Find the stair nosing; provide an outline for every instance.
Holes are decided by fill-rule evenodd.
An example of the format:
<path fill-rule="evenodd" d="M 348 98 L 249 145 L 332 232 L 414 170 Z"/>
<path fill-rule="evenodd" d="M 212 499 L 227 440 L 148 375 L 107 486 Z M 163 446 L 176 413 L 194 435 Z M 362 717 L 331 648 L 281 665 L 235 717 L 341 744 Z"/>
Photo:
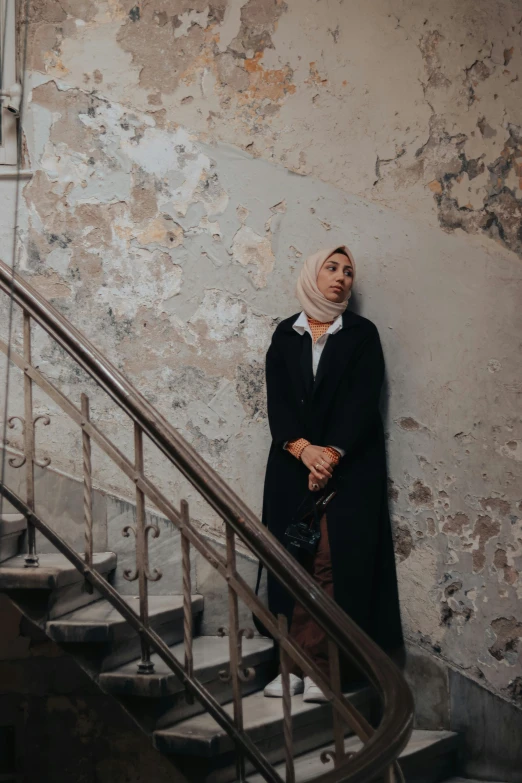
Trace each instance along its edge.
<path fill-rule="evenodd" d="M 68 640 L 61 638 L 66 634 L 60 633 L 60 629 L 77 629 L 80 636 L 81 629 L 86 633 L 98 634 L 98 638 L 91 640 L 95 642 L 112 642 L 124 637 L 119 635 L 130 629 L 131 634 L 135 633 L 125 617 L 119 614 L 117 609 L 106 599 L 102 596 L 99 600 L 52 619 L 46 623 L 46 633 L 54 640 L 66 642 Z M 183 596 L 178 594 L 167 596 L 149 596 L 149 619 L 152 627 L 179 620 L 183 617 Z M 109 607 L 109 611 L 115 611 L 114 620 L 101 619 L 97 621 L 81 621 L 79 615 L 91 611 L 96 604 L 103 604 Z M 155 599 L 170 599 L 174 598 L 178 599 L 178 605 L 173 607 L 165 606 L 154 609 Z M 204 600 L 202 595 L 192 595 L 193 612 L 199 613 L 203 610 Z M 122 596 L 126 601 L 130 602 L 134 600 L 138 603 L 139 599 L 137 596 Z M 105 630 L 105 639 L 103 634 Z"/>
<path fill-rule="evenodd" d="M 63 556 L 63 564 L 45 565 L 47 559 L 57 557 L 55 553 L 39 555 L 39 566 L 34 568 L 24 567 L 24 554 L 19 554 L 0 563 L 0 591 L 9 590 L 56 590 L 84 580 L 84 575 L 71 563 Z M 113 551 L 94 553 L 94 569 L 100 573 L 105 574 L 115 569 L 117 564 L 117 556 Z"/>
<path fill-rule="evenodd" d="M 160 698 L 166 696 L 173 696 L 184 691 L 184 687 L 174 672 L 167 667 L 168 671 L 155 671 L 151 674 L 141 675 L 127 670 L 138 663 L 139 659 L 128 663 L 109 671 L 101 673 L 98 678 L 101 686 L 110 693 L 117 695 L 135 696 L 143 698 Z M 271 640 L 265 639 L 265 646 L 251 650 L 243 645 L 243 662 L 248 665 L 257 666 L 270 661 L 274 653 L 274 646 Z M 213 680 L 213 669 L 221 666 L 226 667 L 230 662 L 229 657 L 225 655 L 220 659 L 194 664 L 194 673 L 200 673 L 197 679 L 204 684 Z M 141 682 L 153 683 L 154 687 L 148 693 L 139 687 L 134 688 L 125 684 L 130 679 Z M 194 637 L 193 646 L 204 645 L 207 639 L 215 640 L 220 637 L 202 635 Z M 184 646 L 184 642 L 179 642 L 169 647 L 174 654 L 177 647 L 181 652 Z M 228 646 L 228 639 L 223 639 L 223 646 Z M 163 665 L 163 661 L 159 659 L 156 664 Z M 159 656 L 152 655 L 152 659 L 155 664 L 154 658 Z"/>
<path fill-rule="evenodd" d="M 198 721 L 205 720 L 208 714 L 204 713 L 185 719 L 154 731 L 154 745 L 171 742 L 180 746 L 184 742 L 197 742 L 199 754 L 209 758 L 216 758 L 228 752 L 231 748 L 219 749 L 220 744 L 232 742 L 225 730 L 216 723 L 215 728 L 201 729 L 201 735 L 196 741 L 189 731 L 175 739 L 176 729 L 185 726 L 189 728 L 191 723 L 196 727 Z M 283 721 L 282 707 L 280 716 L 263 724 L 248 725 L 248 718 L 245 714 L 245 704 L 256 699 L 266 698 L 261 690 L 243 697 L 244 728 L 247 733 L 254 733 L 262 728 L 267 731 L 266 738 L 269 739 L 280 734 Z M 309 707 L 293 714 L 298 723 L 297 728 L 304 729 L 317 720 L 317 714 L 320 710 L 329 709 L 330 705 L 326 703 L 310 703 Z M 371 688 L 366 687 L 344 694 L 353 702 L 359 702 L 356 706 L 360 707 L 361 702 L 368 703 L 373 697 Z M 170 753 L 182 753 L 182 747 L 175 747 Z M 274 703 L 281 703 L 281 699 L 269 699 Z M 302 697 L 297 696 L 298 704 L 302 704 Z M 308 719 L 298 720 L 303 716 L 309 715 Z M 230 708 L 232 703 L 230 702 L 224 706 Z M 195 751 L 185 754 L 194 755 Z M 274 728 L 268 730 L 269 725 Z"/>
<path fill-rule="evenodd" d="M 20 514 L 2 514 L 0 517 L 0 538 L 4 538 L 10 536 L 19 535 L 25 531 L 27 527 L 27 522 L 25 517 Z M 7 518 L 9 517 L 14 517 L 11 519 Z"/>
<path fill-rule="evenodd" d="M 401 753 L 397 760 L 399 761 L 414 757 L 417 754 L 422 753 L 428 757 L 427 761 L 434 755 L 438 756 L 458 748 L 460 736 L 457 732 L 443 729 L 439 730 L 432 730 L 414 729 L 410 738 L 406 746 Z M 299 764 L 319 757 L 322 752 L 335 749 L 335 745 L 332 741 L 316 748 L 310 749 L 294 758 L 296 781 L 298 781 Z M 433 737 L 433 741 L 428 746 L 415 750 L 411 750 L 408 754 L 408 748 L 414 735 L 423 734 L 428 734 L 439 735 Z M 246 779 L 246 783 L 258 783 L 259 779 L 259 772 L 251 772 Z M 354 734 L 349 737 L 345 737 L 345 749 L 350 750 L 349 743 L 358 741 Z M 284 770 L 285 762 L 280 762 L 274 766 L 276 771 Z M 439 749 L 442 753 L 432 754 L 435 749 Z"/>

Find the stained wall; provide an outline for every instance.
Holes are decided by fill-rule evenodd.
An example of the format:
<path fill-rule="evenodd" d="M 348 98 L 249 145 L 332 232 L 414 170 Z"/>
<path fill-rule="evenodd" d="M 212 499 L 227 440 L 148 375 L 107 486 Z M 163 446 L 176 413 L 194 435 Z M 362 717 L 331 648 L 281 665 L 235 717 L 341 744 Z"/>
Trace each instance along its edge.
<path fill-rule="evenodd" d="M 501 696 L 522 704 L 522 579 L 520 363 L 522 248 L 521 6 L 513 1 L 443 2 L 264 0 L 122 2 L 118 0 L 35 0 L 32 4 L 28 56 L 30 96 L 26 127 L 27 167 L 35 172 L 23 189 L 18 264 L 24 275 L 119 367 L 255 510 L 260 512 L 263 471 L 269 444 L 263 373 L 264 354 L 277 320 L 299 310 L 292 292 L 302 257 L 320 247 L 348 243 L 357 259 L 358 278 L 353 307 L 378 325 L 388 365 L 383 407 L 388 439 L 391 499 L 404 623 L 408 637 Z M 41 371 L 76 399 L 87 387 L 96 419 L 128 454 L 133 433 L 119 413 L 44 335 L 34 332 Z M 36 395 L 37 410 L 52 412 L 52 422 L 37 443 L 58 470 L 78 476 L 82 460 L 79 436 L 53 405 Z M 147 470 L 176 501 L 187 495 L 196 524 L 219 538 L 222 524 L 152 449 L 147 450 Z M 120 473 L 96 454 L 94 479 L 104 489 L 132 499 L 132 489 Z M 11 413 L 22 412 L 17 376 L 12 376 Z M 3 199 L 13 198 L 9 183 L 1 183 Z M 20 432 L 15 426 L 9 444 L 20 445 Z M 9 217 L 5 211 L 1 229 L 7 238 Z"/>

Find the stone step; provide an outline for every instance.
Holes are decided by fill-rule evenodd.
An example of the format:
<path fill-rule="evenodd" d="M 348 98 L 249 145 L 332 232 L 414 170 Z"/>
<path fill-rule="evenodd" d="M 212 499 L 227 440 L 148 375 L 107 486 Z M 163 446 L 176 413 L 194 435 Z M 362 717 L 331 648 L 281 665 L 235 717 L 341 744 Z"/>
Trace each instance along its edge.
<path fill-rule="evenodd" d="M 12 558 L 18 554 L 21 541 L 26 529 L 26 520 L 23 515 L 15 513 L 4 513 L 0 515 L 0 563 Z"/>
<path fill-rule="evenodd" d="M 189 780 L 200 783 L 229 783 L 235 780 L 236 773 L 235 762 L 236 753 L 232 740 L 206 712 L 197 716 L 154 732 L 154 746 L 164 754 L 176 754 L 176 763 Z M 266 698 L 260 691 L 243 698 L 244 729 L 272 764 L 280 762 L 284 757 L 282 699 Z M 301 695 L 292 698 L 293 749 L 295 754 L 300 754 L 325 744 L 332 740 L 332 710 L 329 704 L 305 703 Z M 363 688 L 348 695 L 355 707 L 368 718 L 376 701 L 369 688 Z M 233 716 L 233 704 L 228 704 L 224 708 L 229 715 Z M 253 771 L 251 767 L 247 763 L 247 770 Z"/>
<path fill-rule="evenodd" d="M 138 675 L 136 669 L 137 661 L 133 661 L 109 672 L 102 673 L 99 677 L 99 683 L 103 690 L 117 697 L 140 725 L 148 731 L 168 725 L 205 711 L 196 699 L 192 705 L 187 703 L 182 684 L 172 671 L 157 655 L 152 655 L 156 670 L 150 675 Z M 194 675 L 221 704 L 232 700 L 231 684 L 222 680 L 219 673 L 229 669 L 229 639 L 211 636 L 200 636 L 193 640 Z M 275 675 L 277 666 L 272 640 L 257 637 L 253 639 L 242 639 L 243 666 L 254 669 L 254 677 L 243 685 L 243 694 L 247 695 L 261 688 Z M 178 661 L 184 662 L 184 643 L 170 647 Z"/>
<path fill-rule="evenodd" d="M 85 581 L 82 575 L 62 554 L 47 554 L 39 555 L 39 567 L 26 568 L 24 564 L 24 555 L 20 554 L 3 563 L 0 567 L 0 590 L 23 589 L 33 589 L 37 590 L 44 589 L 55 590 L 74 583 Z M 102 573 L 106 573 L 116 567 L 117 558 L 115 554 L 111 552 L 94 554 L 94 568 Z"/>
<path fill-rule="evenodd" d="M 26 529 L 26 519 L 22 514 L 14 513 L 4 513 L 0 515 L 0 537 L 12 534 L 13 533 L 22 531 Z"/>
<path fill-rule="evenodd" d="M 82 659 L 87 652 L 92 659 L 90 663 L 103 672 L 134 660 L 140 656 L 140 641 L 136 632 L 109 602 L 103 599 L 50 621 L 46 625 L 47 636 L 64 646 L 83 646 Z M 178 595 L 171 596 L 149 596 L 149 621 L 151 627 L 169 646 L 183 639 L 183 597 Z M 196 620 L 203 610 L 203 597 L 195 594 L 192 598 L 192 611 Z M 123 596 L 124 600 L 139 615 L 139 599 L 135 596 Z M 72 655 L 78 654 L 76 650 L 68 648 Z"/>
<path fill-rule="evenodd" d="M 44 628 L 48 620 L 99 600 L 101 596 L 97 591 L 89 592 L 89 586 L 82 575 L 62 554 L 39 554 L 39 567 L 25 568 L 23 555 L 18 555 L 0 564 L 0 590 L 6 592 L 14 603 L 34 622 Z M 109 579 L 117 564 L 117 556 L 111 552 L 93 554 L 94 568 Z"/>
<path fill-rule="evenodd" d="M 407 783 L 437 783 L 455 772 L 457 763 L 457 755 L 459 747 L 459 737 L 456 733 L 448 731 L 436 731 L 414 730 L 408 744 L 401 754 L 399 762 Z M 332 743 L 306 753 L 295 759 L 295 783 L 306 783 L 333 769 L 333 761 L 323 764 L 320 758 L 321 753 L 335 749 Z M 360 750 L 362 746 L 360 739 L 352 736 L 345 740 L 345 752 L 352 752 Z M 248 777 L 248 783 L 263 783 L 263 777 L 257 773 Z M 276 770 L 285 780 L 285 764 L 276 765 Z"/>

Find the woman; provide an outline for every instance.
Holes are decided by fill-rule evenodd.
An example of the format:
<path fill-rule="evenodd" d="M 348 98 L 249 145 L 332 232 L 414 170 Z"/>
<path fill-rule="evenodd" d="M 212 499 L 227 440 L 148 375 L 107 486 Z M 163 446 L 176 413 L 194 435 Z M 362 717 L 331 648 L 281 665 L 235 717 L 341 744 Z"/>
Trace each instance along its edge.
<path fill-rule="evenodd" d="M 314 578 L 367 634 L 388 651 L 402 644 L 394 555 L 387 502 L 387 481 L 384 433 L 378 406 L 385 367 L 378 332 L 373 323 L 347 309 L 355 275 L 354 257 L 346 246 L 316 252 L 305 260 L 297 285 L 297 295 L 304 311 L 281 322 L 275 330 L 266 358 L 267 405 L 272 441 L 266 472 L 263 507 L 263 523 L 284 544 L 284 533 L 308 492 L 320 492 L 331 480 L 337 491 L 320 523 L 321 538 L 316 554 L 301 561 Z M 319 627 L 269 573 L 268 578 L 268 606 L 274 614 L 284 613 L 290 622 L 290 634 L 326 674 L 328 670 L 327 640 Z M 291 694 L 304 692 L 305 701 L 324 701 L 324 695 L 311 680 L 294 667 L 290 676 Z M 283 696 L 280 675 L 265 688 L 265 696 Z"/>

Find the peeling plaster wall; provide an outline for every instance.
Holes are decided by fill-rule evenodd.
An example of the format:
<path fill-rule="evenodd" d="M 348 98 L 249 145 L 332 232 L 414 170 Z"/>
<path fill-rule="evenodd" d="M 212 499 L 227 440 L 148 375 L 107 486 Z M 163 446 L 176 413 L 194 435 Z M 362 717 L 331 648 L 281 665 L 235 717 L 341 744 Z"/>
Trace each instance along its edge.
<path fill-rule="evenodd" d="M 301 257 L 319 247 L 347 242 L 359 263 L 355 309 L 377 322 L 389 368 L 384 405 L 390 460 L 390 487 L 405 629 L 410 637 L 501 696 L 522 705 L 522 580 L 520 363 L 522 247 L 521 15 L 518 2 L 333 2 L 264 0 L 121 2 L 117 0 L 33 0 L 30 33 L 30 124 L 27 137 L 29 164 L 37 171 L 24 190 L 20 267 L 35 286 L 96 343 L 258 513 L 269 439 L 264 394 L 263 357 L 277 320 L 299 309 L 292 292 Z M 35 394 L 37 411 L 51 411 L 52 423 L 37 443 L 59 469 L 78 476 L 82 460 L 79 435 L 42 396 Z M 146 468 L 174 500 L 186 495 L 197 523 L 218 536 L 221 524 L 150 447 Z M 83 375 L 37 330 L 34 346 L 42 371 L 78 400 Z M 94 416 L 127 454 L 132 453 L 132 433 L 123 416 L 87 381 Z M 132 496 L 124 477 L 95 453 L 96 483 L 121 495 Z M 12 414 L 21 412 L 22 401 L 13 375 Z M 21 445 L 15 428 L 9 443 Z"/>
<path fill-rule="evenodd" d="M 48 77 L 154 116 L 158 127 L 189 127 L 201 141 L 226 141 L 299 174 L 316 176 L 349 192 L 440 225 L 449 232 L 459 229 L 497 237 L 516 253 L 522 253 L 520 227 L 522 218 L 521 75 L 522 62 L 520 5 L 516 0 L 417 2 L 371 0 L 365 3 L 267 0 L 161 1 L 141 4 L 71 0 L 60 3 L 34 2 L 32 67 Z"/>

